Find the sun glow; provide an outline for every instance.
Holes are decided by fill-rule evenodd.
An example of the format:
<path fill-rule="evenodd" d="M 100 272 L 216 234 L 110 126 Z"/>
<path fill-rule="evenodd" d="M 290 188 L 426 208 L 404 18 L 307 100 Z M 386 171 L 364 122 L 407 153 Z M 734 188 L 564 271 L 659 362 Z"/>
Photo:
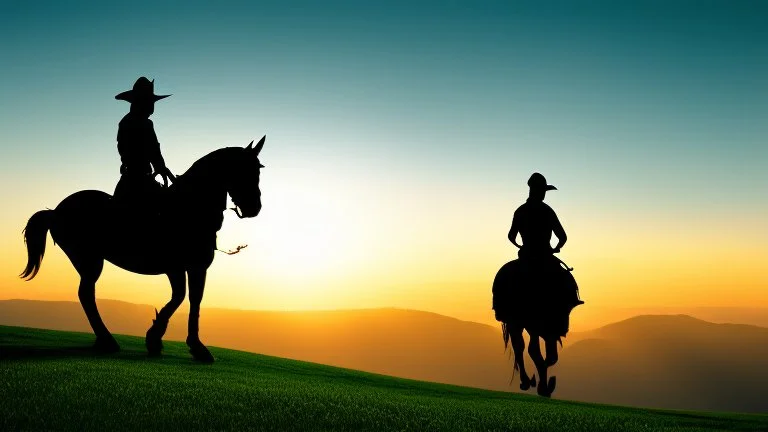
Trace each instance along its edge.
<path fill-rule="evenodd" d="M 354 270 L 355 263 L 363 257 L 363 240 L 356 217 L 357 209 L 348 207 L 356 201 L 347 196 L 348 192 L 328 181 L 316 181 L 311 189 L 295 179 L 279 186 L 264 186 L 262 199 L 264 204 L 262 212 L 255 218 L 247 220 L 239 220 L 229 212 L 225 215 L 225 221 L 218 237 L 218 247 L 222 250 L 235 249 L 239 244 L 249 244 L 236 260 L 220 260 L 239 267 L 234 270 L 241 272 L 246 265 L 251 276 L 264 279 L 283 287 L 305 287 L 315 280 L 333 278 L 348 274 Z"/>

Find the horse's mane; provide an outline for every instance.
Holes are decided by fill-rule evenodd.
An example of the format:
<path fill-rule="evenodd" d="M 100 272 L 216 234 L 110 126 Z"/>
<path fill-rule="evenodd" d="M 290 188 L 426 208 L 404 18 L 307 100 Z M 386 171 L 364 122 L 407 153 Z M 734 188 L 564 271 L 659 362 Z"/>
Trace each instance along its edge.
<path fill-rule="evenodd" d="M 214 175 L 222 174 L 220 165 L 228 165 L 239 156 L 244 149 L 241 147 L 225 147 L 213 151 L 194 162 L 187 171 L 178 176 L 172 187 L 178 184 L 182 184 Z"/>

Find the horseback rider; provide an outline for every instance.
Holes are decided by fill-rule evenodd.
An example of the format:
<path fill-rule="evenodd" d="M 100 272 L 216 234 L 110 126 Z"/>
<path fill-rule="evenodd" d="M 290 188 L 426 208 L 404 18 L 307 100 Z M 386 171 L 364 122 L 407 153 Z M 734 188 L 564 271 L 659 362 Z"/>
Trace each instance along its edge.
<path fill-rule="evenodd" d="M 556 214 L 552 208 L 543 202 L 547 191 L 558 189 L 554 186 L 547 184 L 545 177 L 539 173 L 533 173 L 528 181 L 529 191 L 529 196 L 526 202 L 515 211 L 508 237 L 511 242 L 519 248 L 519 257 L 523 259 L 538 260 L 545 259 L 555 253 L 559 252 L 567 240 L 567 236 Z M 558 243 L 555 248 L 551 247 L 550 241 L 553 231 L 558 239 Z M 519 233 L 524 244 L 518 244 L 516 240 Z"/>
<path fill-rule="evenodd" d="M 515 211 L 508 237 L 511 242 L 519 248 L 519 271 L 518 276 L 527 284 L 533 283 L 547 291 L 520 293 L 524 296 L 534 296 L 529 298 L 546 299 L 549 303 L 571 307 L 584 303 L 579 299 L 577 290 L 563 287 L 563 273 L 572 270 L 553 254 L 560 252 L 567 240 L 567 235 L 554 210 L 544 202 L 546 192 L 557 188 L 549 184 L 541 173 L 533 173 L 528 181 L 529 196 L 526 202 Z M 553 249 L 550 243 L 553 232 L 559 241 Z M 517 242 L 518 233 L 522 239 L 522 245 Z"/>
<path fill-rule="evenodd" d="M 139 204 L 140 208 L 152 211 L 157 210 L 164 187 L 153 179 L 159 174 L 167 187 L 169 177 L 173 182 L 176 178 L 167 167 L 160 151 L 160 145 L 154 130 L 153 123 L 149 118 L 154 112 L 154 103 L 171 95 L 154 95 L 154 80 L 151 81 L 145 77 L 139 77 L 132 89 L 116 95 L 115 99 L 130 102 L 130 111 L 120 121 L 117 135 L 118 149 L 122 163 L 120 169 L 121 177 L 115 189 L 114 196 L 118 200 L 129 203 L 132 208 Z"/>

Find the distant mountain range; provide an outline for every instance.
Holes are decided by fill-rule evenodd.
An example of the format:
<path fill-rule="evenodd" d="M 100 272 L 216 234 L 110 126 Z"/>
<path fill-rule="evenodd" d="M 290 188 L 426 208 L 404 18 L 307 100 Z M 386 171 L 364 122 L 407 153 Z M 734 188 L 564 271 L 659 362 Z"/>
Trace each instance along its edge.
<path fill-rule="evenodd" d="M 768 307 L 730 307 L 726 306 L 710 307 L 609 307 L 593 306 L 588 303 L 586 307 L 576 309 L 571 317 L 571 329 L 595 329 L 616 322 L 642 315 L 670 315 L 685 314 L 706 321 L 714 323 L 729 323 L 753 325 L 768 328 Z"/>
<path fill-rule="evenodd" d="M 590 331 L 569 335 L 554 372 L 559 378 L 555 398 L 660 408 L 753 412 L 768 412 L 768 329 L 750 325 L 716 324 L 681 315 L 656 315 L 635 317 Z M 409 378 L 506 391 L 517 390 L 517 380 L 510 386 L 512 367 L 498 328 L 426 312 L 396 309 L 278 312 L 213 309 L 203 309 L 201 316 L 201 337 L 207 344 Z M 0 300 L 0 325 L 8 325 L 92 332 L 79 303 L 20 300 Z M 154 318 L 154 307 L 111 300 L 97 300 L 106 325 L 115 333 L 143 336 Z M 187 314 L 180 310 L 171 321 L 166 338 L 170 340 L 185 340 Z"/>
<path fill-rule="evenodd" d="M 557 397 L 594 402 L 680 409 L 756 412 L 768 412 L 768 328 L 735 324 L 715 324 L 684 315 L 650 315 L 635 317 L 582 334 L 575 334 L 561 354 L 561 360 L 554 373 L 564 378 L 558 384 Z"/>

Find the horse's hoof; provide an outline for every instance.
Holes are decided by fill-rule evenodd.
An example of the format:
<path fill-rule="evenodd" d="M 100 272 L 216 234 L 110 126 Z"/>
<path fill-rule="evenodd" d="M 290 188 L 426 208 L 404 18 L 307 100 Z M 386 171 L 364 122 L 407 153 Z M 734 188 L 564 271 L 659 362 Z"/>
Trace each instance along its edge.
<path fill-rule="evenodd" d="M 522 391 L 526 391 L 530 389 L 531 385 L 531 382 L 529 381 L 521 381 L 520 388 Z"/>
<path fill-rule="evenodd" d="M 548 387 L 547 385 L 544 381 L 540 381 L 537 387 L 537 394 L 540 396 L 549 398 L 552 394 L 548 391 Z"/>
<path fill-rule="evenodd" d="M 547 386 L 547 390 L 550 395 L 553 393 L 556 387 L 556 378 L 557 377 L 553 376 L 549 378 Z"/>
<path fill-rule="evenodd" d="M 93 347 L 96 350 L 106 353 L 114 353 L 120 351 L 120 347 L 116 340 L 111 335 L 107 337 L 97 337 Z"/>
<path fill-rule="evenodd" d="M 160 356 L 163 348 L 162 339 L 157 336 L 153 325 L 147 332 L 145 340 L 145 345 L 147 349 L 149 356 Z"/>
<path fill-rule="evenodd" d="M 201 343 L 197 344 L 189 345 L 190 350 L 190 354 L 192 355 L 195 360 L 200 361 L 206 363 L 213 363 L 215 359 L 207 348 Z"/>
<path fill-rule="evenodd" d="M 549 398 L 555 390 L 556 384 L 556 377 L 549 377 L 549 380 L 545 384 L 543 380 L 538 384 L 537 391 L 538 395 Z"/>
<path fill-rule="evenodd" d="M 537 385 L 536 376 L 535 374 L 531 377 L 530 382 L 530 386 L 536 387 Z"/>
<path fill-rule="evenodd" d="M 162 340 L 146 338 L 145 343 L 149 357 L 150 356 L 154 356 L 152 357 L 160 356 L 163 348 Z"/>
<path fill-rule="evenodd" d="M 549 398 L 550 396 L 551 398 L 551 393 L 549 393 L 545 387 L 540 384 L 537 388 L 537 394 L 540 396 Z"/>

